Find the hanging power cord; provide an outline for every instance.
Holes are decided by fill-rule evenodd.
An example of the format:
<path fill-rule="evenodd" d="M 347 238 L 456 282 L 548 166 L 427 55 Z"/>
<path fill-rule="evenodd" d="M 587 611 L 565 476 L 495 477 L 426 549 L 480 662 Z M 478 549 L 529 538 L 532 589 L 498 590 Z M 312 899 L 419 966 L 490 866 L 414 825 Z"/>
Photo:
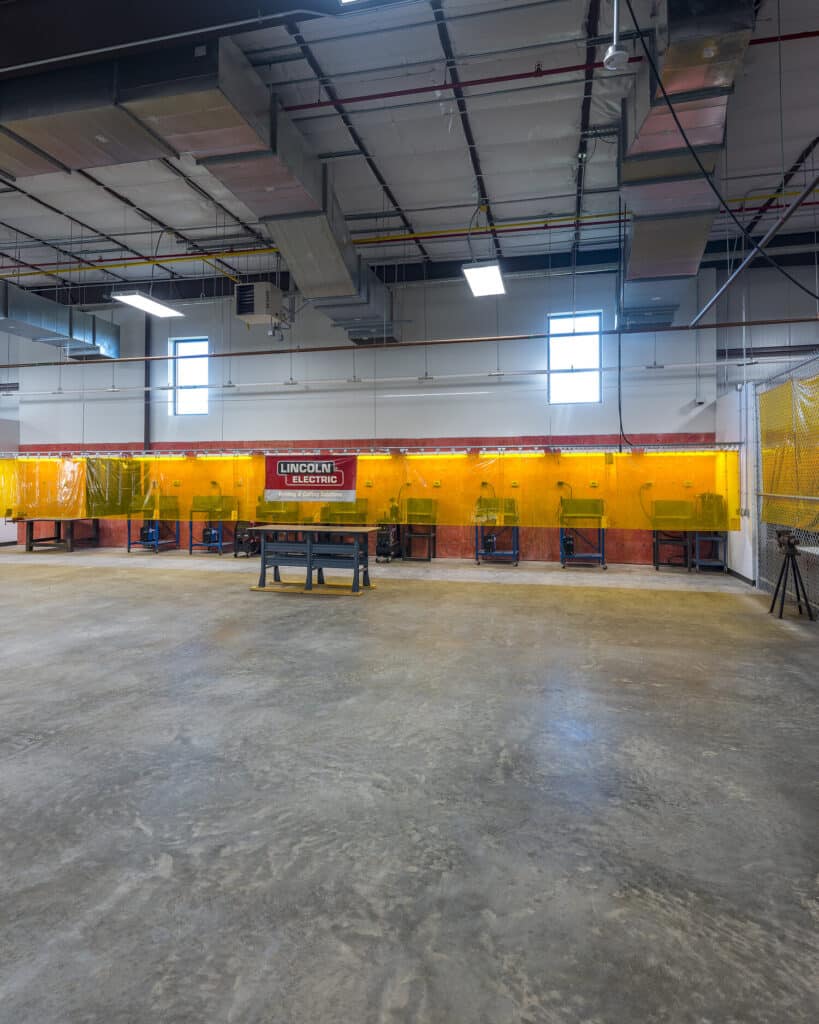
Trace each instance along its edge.
<path fill-rule="evenodd" d="M 634 447 L 633 442 L 624 432 L 622 398 L 622 343 L 621 322 L 623 306 L 624 278 L 623 271 L 625 238 L 623 225 L 624 213 L 622 199 L 618 198 L 618 239 L 619 253 L 617 290 L 618 288 L 617 333 L 617 391 L 619 434 L 619 452 L 623 451 L 623 441 L 630 447 Z"/>
<path fill-rule="evenodd" d="M 647 60 L 670 113 L 681 136 L 703 177 L 720 204 L 740 231 L 748 244 L 777 271 L 793 284 L 812 298 L 819 301 L 819 295 L 803 284 L 789 273 L 753 239 L 729 206 L 704 166 L 682 125 L 671 100 L 663 84 L 658 67 L 635 15 L 631 0 L 625 0 L 627 7 Z"/>
<path fill-rule="evenodd" d="M 472 238 L 473 232 L 480 229 L 480 216 L 482 212 L 486 212 L 486 206 L 479 203 L 475 209 L 470 219 L 466 235 L 467 242 L 470 254 L 470 258 L 473 263 L 477 261 L 474 251 Z"/>

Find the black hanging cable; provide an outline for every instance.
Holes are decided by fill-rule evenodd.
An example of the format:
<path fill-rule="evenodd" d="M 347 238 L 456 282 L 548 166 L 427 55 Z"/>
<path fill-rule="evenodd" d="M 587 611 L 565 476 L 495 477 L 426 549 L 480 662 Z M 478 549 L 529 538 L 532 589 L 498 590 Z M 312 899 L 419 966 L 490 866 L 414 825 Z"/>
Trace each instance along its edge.
<path fill-rule="evenodd" d="M 663 84 L 659 70 L 634 12 L 631 0 L 625 0 L 635 29 L 638 35 L 647 60 L 670 113 L 681 136 L 706 182 L 722 207 L 740 231 L 748 244 L 777 271 L 793 284 L 813 299 L 819 302 L 819 295 L 803 284 L 790 274 L 758 244 L 729 207 L 727 202 L 713 181 L 684 130 L 673 104 Z"/>
<path fill-rule="evenodd" d="M 633 442 L 624 432 L 622 401 L 622 343 L 621 322 L 622 316 L 624 283 L 623 278 L 624 252 L 624 212 L 622 199 L 618 197 L 618 239 L 619 253 L 617 287 L 617 329 L 617 392 L 619 431 L 619 452 L 623 451 L 623 442 L 634 448 Z"/>

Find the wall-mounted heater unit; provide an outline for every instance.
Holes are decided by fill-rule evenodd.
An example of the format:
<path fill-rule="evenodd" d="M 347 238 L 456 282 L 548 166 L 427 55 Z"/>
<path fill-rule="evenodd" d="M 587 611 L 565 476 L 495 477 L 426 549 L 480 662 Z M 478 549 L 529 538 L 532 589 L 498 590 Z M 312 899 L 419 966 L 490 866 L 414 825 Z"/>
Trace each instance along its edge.
<path fill-rule="evenodd" d="M 285 298 L 282 291 L 270 282 L 238 284 L 235 289 L 235 315 L 247 325 L 269 325 L 287 320 Z"/>

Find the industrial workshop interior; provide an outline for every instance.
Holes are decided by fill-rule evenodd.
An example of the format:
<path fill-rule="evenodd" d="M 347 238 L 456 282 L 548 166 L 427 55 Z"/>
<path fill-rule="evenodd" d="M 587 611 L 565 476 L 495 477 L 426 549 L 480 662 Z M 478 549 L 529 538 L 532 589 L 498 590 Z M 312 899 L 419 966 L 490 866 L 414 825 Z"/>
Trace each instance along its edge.
<path fill-rule="evenodd" d="M 819 1017 L 819 675 L 819 6 L 800 0 L 147 0 L 136 4 L 3 0 L 0 28 L 0 1024 L 813 1024 Z"/>

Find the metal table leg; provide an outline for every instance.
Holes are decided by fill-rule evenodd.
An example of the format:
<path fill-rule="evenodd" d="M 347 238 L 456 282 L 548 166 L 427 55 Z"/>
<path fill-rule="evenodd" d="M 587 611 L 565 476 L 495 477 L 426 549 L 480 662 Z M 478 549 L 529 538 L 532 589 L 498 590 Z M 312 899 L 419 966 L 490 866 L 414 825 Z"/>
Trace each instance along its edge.
<path fill-rule="evenodd" d="M 266 585 L 266 534 L 261 532 L 260 559 L 260 566 L 259 587 L 263 589 Z"/>
<path fill-rule="evenodd" d="M 312 592 L 313 586 L 313 537 L 312 533 L 306 533 L 306 561 L 307 565 L 306 574 L 306 585 L 305 589 Z"/>
<path fill-rule="evenodd" d="M 359 592 L 359 568 L 360 546 L 360 539 L 359 535 L 355 535 L 354 540 L 354 560 L 353 579 L 352 592 L 355 593 Z"/>

